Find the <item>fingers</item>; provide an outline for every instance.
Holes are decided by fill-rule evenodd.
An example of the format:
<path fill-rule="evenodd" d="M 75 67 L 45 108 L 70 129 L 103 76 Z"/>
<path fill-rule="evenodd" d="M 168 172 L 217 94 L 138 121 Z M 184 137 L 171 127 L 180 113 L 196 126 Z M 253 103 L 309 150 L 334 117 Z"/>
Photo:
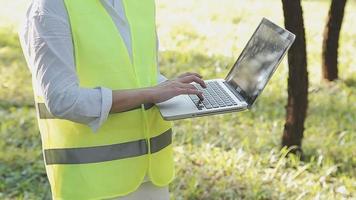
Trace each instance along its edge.
<path fill-rule="evenodd" d="M 178 92 L 179 94 L 177 95 L 185 94 L 188 95 L 196 95 L 198 96 L 200 100 L 204 100 L 203 93 L 200 91 L 196 89 L 186 88 L 180 88 L 179 90 L 178 88 Z"/>
<path fill-rule="evenodd" d="M 178 91 L 180 95 L 181 94 L 193 94 L 197 95 L 202 101 L 204 99 L 203 94 L 203 93 L 196 88 L 196 87 L 191 84 L 179 83 L 178 81 L 179 87 Z"/>
<path fill-rule="evenodd" d="M 191 76 L 192 75 L 197 77 L 201 79 L 203 78 L 200 74 L 192 72 L 187 72 L 179 76 L 178 77 L 178 78 L 182 78 L 187 76 Z"/>
<path fill-rule="evenodd" d="M 194 75 L 190 75 L 185 77 L 184 77 L 177 80 L 178 81 L 182 83 L 190 83 L 194 82 L 199 84 L 200 85 L 204 88 L 206 88 L 206 85 L 204 81 L 200 78 Z"/>
<path fill-rule="evenodd" d="M 192 89 L 198 89 L 193 85 L 188 83 L 184 83 L 178 82 L 177 81 L 178 87 L 182 88 L 186 88 L 187 90 L 187 88 Z"/>
<path fill-rule="evenodd" d="M 203 93 L 200 91 L 199 90 L 197 94 L 195 93 L 199 98 L 202 102 L 204 99 Z"/>

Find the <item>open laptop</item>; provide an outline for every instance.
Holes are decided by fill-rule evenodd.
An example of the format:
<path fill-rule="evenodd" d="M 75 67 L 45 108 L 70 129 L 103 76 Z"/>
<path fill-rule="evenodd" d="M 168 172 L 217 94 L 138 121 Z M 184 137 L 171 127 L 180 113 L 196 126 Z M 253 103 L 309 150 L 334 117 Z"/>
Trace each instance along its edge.
<path fill-rule="evenodd" d="M 264 17 L 247 44 L 229 73 L 225 79 L 217 79 L 205 81 L 207 88 L 202 88 L 199 84 L 194 84 L 195 87 L 203 92 L 204 99 L 202 102 L 197 95 L 180 95 L 162 103 L 157 104 L 160 110 L 162 117 L 166 120 L 173 120 L 210 115 L 240 111 L 248 109 L 252 106 L 265 87 L 272 75 L 295 40 L 295 35 L 271 22 Z"/>

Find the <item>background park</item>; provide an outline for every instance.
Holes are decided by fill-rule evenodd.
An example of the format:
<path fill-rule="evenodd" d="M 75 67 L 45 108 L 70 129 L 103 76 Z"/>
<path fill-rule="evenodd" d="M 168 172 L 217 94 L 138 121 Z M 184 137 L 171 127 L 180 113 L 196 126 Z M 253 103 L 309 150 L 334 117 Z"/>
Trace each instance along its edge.
<path fill-rule="evenodd" d="M 172 199 L 356 199 L 356 6 L 356 0 L 348 0 L 344 8 L 344 0 L 288 0 L 175 0 L 157 0 L 157 21 L 160 44 L 160 70 L 168 77 L 173 77 L 184 71 L 197 71 L 207 79 L 225 76 L 263 16 L 296 33 L 298 38 L 289 55 L 289 64 L 286 58 L 251 111 L 186 120 L 175 122 L 174 145 L 176 165 L 176 179 L 170 187 Z M 51 195 L 45 172 L 41 149 L 41 143 L 36 118 L 31 85 L 31 77 L 19 45 L 17 30 L 30 0 L 0 0 L 0 199 L 50 199 Z M 337 26 L 342 20 L 342 28 Z"/>

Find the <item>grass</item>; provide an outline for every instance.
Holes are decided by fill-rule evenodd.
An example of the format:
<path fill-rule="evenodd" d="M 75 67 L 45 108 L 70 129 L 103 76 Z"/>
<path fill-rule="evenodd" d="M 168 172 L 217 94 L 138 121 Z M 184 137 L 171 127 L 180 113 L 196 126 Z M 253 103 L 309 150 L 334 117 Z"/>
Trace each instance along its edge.
<path fill-rule="evenodd" d="M 170 187 L 172 199 L 356 199 L 356 125 L 356 63 L 353 55 L 356 50 L 356 30 L 352 27 L 356 6 L 353 0 L 348 2 L 340 43 L 339 58 L 340 80 L 334 83 L 326 84 L 320 81 L 320 62 L 322 31 L 328 7 L 327 1 L 305 0 L 303 4 L 308 46 L 308 67 L 310 79 L 308 118 L 305 125 L 305 136 L 303 142 L 305 159 L 301 160 L 294 156 L 286 157 L 286 149 L 280 150 L 280 141 L 284 125 L 288 68 L 284 61 L 253 109 L 246 112 L 178 121 L 175 125 L 175 154 L 177 177 Z M 210 0 L 180 1 L 158 0 L 157 15 L 161 49 L 160 67 L 165 76 L 172 77 L 184 71 L 197 71 L 207 78 L 224 77 L 262 17 L 266 16 L 277 23 L 284 24 L 280 1 L 275 0 L 263 1 L 252 0 L 247 3 L 241 0 L 233 1 L 229 0 L 217 1 Z M 0 199 L 50 199 L 50 193 L 41 155 L 41 143 L 32 102 L 31 78 L 21 53 L 15 32 L 18 15 L 9 20 L 0 12 L 1 25 L 0 35 Z M 24 7 L 23 5 L 6 0 L 0 0 L 1 5 L 6 5 L 0 9 Z"/>

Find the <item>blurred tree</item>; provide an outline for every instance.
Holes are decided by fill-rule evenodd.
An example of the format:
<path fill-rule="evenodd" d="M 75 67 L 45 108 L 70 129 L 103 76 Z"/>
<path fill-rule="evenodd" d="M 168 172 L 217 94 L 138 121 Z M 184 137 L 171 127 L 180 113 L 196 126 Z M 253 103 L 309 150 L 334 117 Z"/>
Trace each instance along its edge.
<path fill-rule="evenodd" d="M 285 27 L 296 35 L 296 39 L 288 54 L 289 73 L 288 84 L 288 103 L 286 107 L 287 114 L 282 141 L 282 146 L 290 147 L 297 146 L 298 148 L 293 150 L 294 153 L 301 152 L 301 148 L 304 129 L 304 124 L 306 116 L 308 104 L 308 74 L 307 69 L 306 46 L 305 34 L 303 18 L 303 11 L 301 5 L 301 0 L 282 0 L 285 22 Z"/>
<path fill-rule="evenodd" d="M 340 31 L 341 30 L 345 7 L 347 0 L 332 0 L 331 6 L 328 14 L 327 23 L 325 27 L 322 51 L 322 78 L 328 81 L 332 81 L 338 78 L 338 51 Z"/>

